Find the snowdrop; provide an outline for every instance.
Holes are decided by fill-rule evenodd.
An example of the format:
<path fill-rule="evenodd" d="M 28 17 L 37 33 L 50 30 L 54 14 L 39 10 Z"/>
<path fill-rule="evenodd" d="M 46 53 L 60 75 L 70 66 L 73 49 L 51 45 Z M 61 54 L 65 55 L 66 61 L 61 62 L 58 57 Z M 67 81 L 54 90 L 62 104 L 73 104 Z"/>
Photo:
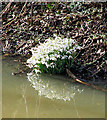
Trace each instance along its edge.
<path fill-rule="evenodd" d="M 71 51 L 67 51 L 66 54 L 71 54 Z"/>
<path fill-rule="evenodd" d="M 68 59 L 73 59 L 73 57 L 71 56 L 69 56 Z"/>
<path fill-rule="evenodd" d="M 36 69 L 35 68 L 35 72 L 36 74 L 41 73 L 41 71 Z"/>
<path fill-rule="evenodd" d="M 72 51 L 76 52 L 76 50 L 82 48 L 78 45 L 77 45 L 73 39 L 64 38 L 62 39 L 63 38 L 56 36 L 58 35 L 54 35 L 55 39 L 50 38 L 45 41 L 47 42 L 41 43 L 37 48 L 37 46 L 31 49 L 32 55 L 33 56 L 29 59 L 27 61 L 29 67 L 34 68 L 34 69 L 36 73 L 41 72 L 41 70 L 45 72 L 48 71 L 53 70 L 51 71 L 58 72 L 59 68 L 60 66 L 61 68 L 60 73 L 64 68 L 65 63 L 69 63 L 65 61 L 68 59 L 70 61 L 72 61 L 74 56 L 72 56 Z M 72 47 L 72 43 L 73 45 L 73 49 L 71 49 Z M 63 61 L 63 62 L 60 61 L 64 60 Z M 61 66 L 60 64 L 61 62 Z M 68 66 L 70 66 L 69 64 Z"/>

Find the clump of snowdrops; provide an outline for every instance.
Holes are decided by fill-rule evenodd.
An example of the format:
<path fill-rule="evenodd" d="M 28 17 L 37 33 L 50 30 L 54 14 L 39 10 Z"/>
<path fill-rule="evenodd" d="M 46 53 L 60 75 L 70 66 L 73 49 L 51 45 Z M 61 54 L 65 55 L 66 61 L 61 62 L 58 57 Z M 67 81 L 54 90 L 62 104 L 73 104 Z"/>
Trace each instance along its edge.
<path fill-rule="evenodd" d="M 44 43 L 40 43 L 40 45 L 39 46 L 35 46 L 35 47 L 31 49 L 32 55 L 32 57 L 31 58 L 27 60 L 28 66 L 31 68 L 33 68 L 34 72 L 38 73 L 39 72 L 43 72 L 48 73 L 48 72 L 53 74 L 56 73 L 63 73 L 67 67 L 68 68 L 70 69 L 73 65 L 74 61 L 74 57 L 75 58 L 77 54 L 76 50 L 81 48 L 80 47 L 80 46 L 76 44 L 74 40 L 72 39 L 57 37 L 59 36 L 55 35 L 54 34 L 55 38 L 56 39 L 52 38 L 47 39 Z"/>

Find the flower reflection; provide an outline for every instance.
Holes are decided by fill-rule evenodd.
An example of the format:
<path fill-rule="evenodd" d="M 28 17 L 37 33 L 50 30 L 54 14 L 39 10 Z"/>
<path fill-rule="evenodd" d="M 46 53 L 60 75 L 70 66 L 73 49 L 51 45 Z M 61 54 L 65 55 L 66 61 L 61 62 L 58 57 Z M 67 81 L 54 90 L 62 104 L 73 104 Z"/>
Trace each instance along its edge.
<path fill-rule="evenodd" d="M 28 74 L 28 79 L 31 83 L 33 88 L 39 92 L 37 93 L 41 96 L 42 95 L 50 99 L 58 99 L 66 101 L 71 101 L 69 100 L 73 99 L 76 94 L 76 93 L 80 93 L 84 90 L 79 90 L 78 86 L 76 85 L 71 84 L 68 82 L 61 80 L 59 79 L 63 79 L 58 76 L 57 78 L 54 78 L 54 76 L 50 76 L 45 74 L 40 74 L 42 75 L 38 76 L 37 75 L 33 73 L 31 74 L 32 73 Z"/>

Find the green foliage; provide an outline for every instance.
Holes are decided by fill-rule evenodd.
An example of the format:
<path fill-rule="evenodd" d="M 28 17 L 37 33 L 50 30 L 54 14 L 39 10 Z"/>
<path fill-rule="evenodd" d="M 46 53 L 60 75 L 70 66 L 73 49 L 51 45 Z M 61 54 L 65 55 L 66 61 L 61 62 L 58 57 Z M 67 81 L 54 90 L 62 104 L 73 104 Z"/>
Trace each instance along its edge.
<path fill-rule="evenodd" d="M 48 9 L 50 9 L 54 8 L 55 4 L 56 3 L 52 2 L 47 4 Z"/>

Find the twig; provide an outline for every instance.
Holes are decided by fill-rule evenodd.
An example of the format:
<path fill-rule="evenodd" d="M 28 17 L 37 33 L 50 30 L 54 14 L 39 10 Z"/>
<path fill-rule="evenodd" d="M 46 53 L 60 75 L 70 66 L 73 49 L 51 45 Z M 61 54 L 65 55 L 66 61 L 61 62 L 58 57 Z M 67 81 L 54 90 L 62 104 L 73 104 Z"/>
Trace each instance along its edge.
<path fill-rule="evenodd" d="M 13 3 L 11 2 L 9 3 L 8 4 L 3 10 L 2 9 L 1 16 L 0 17 L 4 15 L 11 5 Z"/>
<path fill-rule="evenodd" d="M 105 62 L 101 62 L 103 63 L 99 66 L 99 69 L 91 76 L 93 76 L 102 70 L 100 69 L 103 65 Z"/>
<path fill-rule="evenodd" d="M 33 3 L 31 1 L 31 25 L 33 25 Z"/>
<path fill-rule="evenodd" d="M 102 58 L 105 54 L 104 54 L 95 60 L 89 63 L 84 64 L 83 66 L 85 67 L 89 66 L 93 64 Z"/>
<path fill-rule="evenodd" d="M 30 70 L 30 68 L 26 68 L 23 70 L 18 71 L 20 72 L 12 72 L 12 75 L 18 75 L 19 73 L 19 75 L 24 73 L 29 70 Z"/>
<path fill-rule="evenodd" d="M 23 7 L 19 15 L 17 16 L 11 21 L 2 27 L 6 27 L 11 24 L 15 21 L 18 19 L 16 18 L 19 18 L 22 14 L 23 16 L 22 12 L 26 6 L 27 2 L 26 2 Z"/>
<path fill-rule="evenodd" d="M 17 51 L 25 45 L 26 45 L 27 41 L 25 42 L 20 46 L 15 50 Z"/>

